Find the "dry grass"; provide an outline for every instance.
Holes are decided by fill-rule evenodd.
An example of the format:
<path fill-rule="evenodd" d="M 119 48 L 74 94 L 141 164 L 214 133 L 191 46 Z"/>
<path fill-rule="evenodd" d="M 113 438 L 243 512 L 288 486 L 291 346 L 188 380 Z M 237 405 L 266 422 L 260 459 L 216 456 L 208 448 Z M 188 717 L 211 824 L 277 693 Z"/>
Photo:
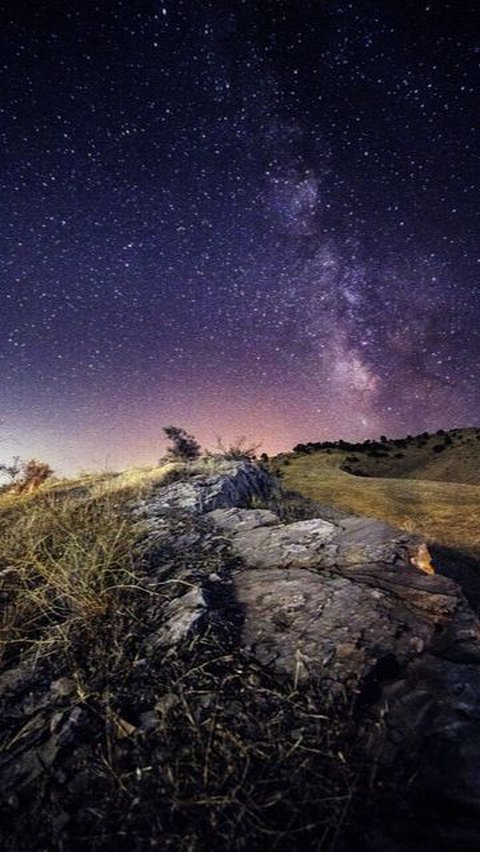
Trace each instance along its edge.
<path fill-rule="evenodd" d="M 90 637 L 98 627 L 99 620 L 109 619 L 121 594 L 128 588 L 135 588 L 133 549 L 143 530 L 129 509 L 131 503 L 147 495 L 153 487 L 200 473 L 211 474 L 222 468 L 222 461 L 210 459 L 186 464 L 170 462 L 157 467 L 132 469 L 121 473 L 88 474 L 74 479 L 49 482 L 35 493 L 19 495 L 5 493 L 0 495 L 0 658 L 17 659 L 29 648 L 36 653 L 49 651 L 60 642 L 68 645 L 72 634 L 83 630 Z"/>
<path fill-rule="evenodd" d="M 144 777 L 142 804 L 151 835 L 151 815 L 147 812 L 161 784 L 165 834 L 162 839 L 162 848 L 174 850 L 234 850 L 240 852 L 252 849 L 286 852 L 292 850 L 334 850 L 351 808 L 360 774 L 354 734 L 355 724 L 348 706 L 334 706 L 314 692 L 294 692 L 289 684 L 233 654 L 213 655 L 214 642 L 204 640 L 185 657 L 165 666 L 167 692 L 157 703 L 162 713 L 162 721 L 146 745 L 143 761 L 137 756 L 136 765 L 146 762 L 151 771 Z M 163 773 L 167 754 L 168 772 Z"/>
<path fill-rule="evenodd" d="M 24 652 L 33 650 L 36 654 L 50 651 L 60 643 L 68 647 L 71 635 L 83 632 L 87 638 L 93 635 L 100 619 L 109 618 L 120 592 L 135 584 L 133 568 L 133 551 L 141 530 L 135 518 L 125 510 L 129 502 L 148 488 L 156 477 L 125 474 L 105 481 L 91 479 L 85 492 L 85 482 L 52 486 L 33 495 L 19 496 L 3 495 L 0 500 L 0 659 L 19 660 Z"/>
<path fill-rule="evenodd" d="M 319 451 L 306 455 L 293 455 L 277 465 L 283 473 L 286 486 L 322 503 L 344 510 L 384 520 L 406 530 L 418 532 L 428 540 L 480 553 L 480 486 L 467 484 L 410 479 L 359 477 L 343 472 L 339 468 L 348 453 Z"/>
<path fill-rule="evenodd" d="M 181 474 L 186 466 L 180 463 L 170 462 L 158 466 L 133 468 L 119 473 L 108 472 L 94 473 L 88 473 L 69 479 L 52 479 L 43 486 L 41 490 L 42 494 L 71 495 L 79 498 L 89 496 L 94 498 L 106 495 L 118 494 L 124 496 L 131 492 L 133 497 L 149 491 L 153 486 L 160 485 L 172 477 L 173 473 Z M 16 502 L 14 496 L 10 494 L 0 495 L 0 512 L 7 504 Z"/>
<path fill-rule="evenodd" d="M 211 475 L 222 471 L 230 466 L 231 462 L 223 456 L 207 456 L 192 462 L 166 462 L 157 466 L 132 468 L 120 473 L 105 472 L 101 473 L 89 473 L 70 479 L 52 479 L 41 489 L 44 494 L 66 495 L 70 494 L 77 497 L 98 497 L 117 494 L 123 497 L 129 495 L 138 497 L 149 492 L 153 487 L 167 484 L 178 479 L 184 479 L 198 474 Z M 18 498 L 11 494 L 0 494 L 0 511 L 10 504 L 15 504 Z"/>

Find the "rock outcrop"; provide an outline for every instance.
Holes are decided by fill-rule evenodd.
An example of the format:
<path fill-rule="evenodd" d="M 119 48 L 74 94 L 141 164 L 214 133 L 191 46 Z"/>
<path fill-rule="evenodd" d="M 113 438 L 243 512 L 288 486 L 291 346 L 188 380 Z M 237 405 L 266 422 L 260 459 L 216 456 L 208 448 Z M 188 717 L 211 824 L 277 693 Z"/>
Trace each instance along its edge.
<path fill-rule="evenodd" d="M 207 518 L 230 540 L 233 553 L 241 560 L 241 567 L 227 578 L 244 617 L 240 641 L 262 667 L 291 678 L 294 689 L 312 680 L 331 695 L 355 695 L 356 706 L 377 713 L 382 722 L 382 743 L 378 756 L 379 768 L 402 778 L 400 791 L 394 784 L 385 811 L 369 833 L 368 848 L 376 852 L 425 849 L 454 841 L 456 828 L 440 812 L 434 828 L 426 826 L 426 812 L 417 804 L 425 799 L 451 802 L 453 807 L 480 808 L 476 742 L 480 734 L 480 624 L 455 581 L 434 573 L 425 543 L 415 535 L 409 535 L 377 520 L 347 516 L 335 520 L 318 517 L 284 524 L 271 509 L 242 509 L 236 505 L 207 511 Z M 461 837 L 465 849 L 474 849 L 480 821 L 462 819 Z M 438 753 L 429 746 L 432 738 L 446 744 Z M 405 777 L 413 765 L 415 781 Z M 184 598 L 189 606 L 191 592 Z M 404 820 L 409 815 L 410 830 Z"/>
<path fill-rule="evenodd" d="M 236 463 L 213 475 L 200 475 L 155 490 L 135 508 L 145 534 L 123 621 L 122 637 L 98 636 L 99 656 L 88 689 L 83 682 L 94 665 L 79 654 L 74 672 L 68 658 L 9 669 L 0 678 L 0 786 L 3 792 L 0 837 L 5 849 L 188 849 L 362 850 L 366 852 L 427 852 L 455 848 L 475 852 L 480 829 L 480 623 L 454 580 L 433 573 L 422 540 L 377 521 L 308 506 L 308 517 L 289 517 L 272 477 L 253 463 Z M 130 663 L 104 662 L 112 643 L 129 649 Z M 48 820 L 38 837 L 31 830 L 48 812 Z M 350 802 L 349 825 L 342 826 Z"/>
<path fill-rule="evenodd" d="M 145 517 L 155 517 L 169 510 L 183 510 L 195 513 L 202 513 L 219 508 L 236 506 L 241 507 L 250 506 L 253 500 L 265 500 L 271 496 L 275 483 L 266 471 L 254 464 L 246 462 L 224 463 L 214 474 L 195 474 L 194 468 L 190 478 L 175 482 L 157 490 L 155 494 L 142 503 L 140 510 Z"/>

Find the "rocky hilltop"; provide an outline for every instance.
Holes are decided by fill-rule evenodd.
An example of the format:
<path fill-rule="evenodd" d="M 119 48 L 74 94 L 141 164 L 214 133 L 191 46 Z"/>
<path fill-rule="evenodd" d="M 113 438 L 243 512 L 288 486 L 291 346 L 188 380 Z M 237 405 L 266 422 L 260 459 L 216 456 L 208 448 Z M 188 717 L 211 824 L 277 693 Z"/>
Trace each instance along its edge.
<path fill-rule="evenodd" d="M 367 852 L 423 852 L 442 849 L 477 850 L 480 825 L 480 777 L 478 772 L 480 721 L 480 623 L 456 581 L 436 573 L 424 541 L 379 521 L 354 516 L 279 492 L 278 483 L 265 469 L 244 461 L 156 488 L 132 507 L 142 533 L 120 623 L 96 636 L 79 636 L 76 656 L 44 654 L 8 667 L 0 677 L 0 783 L 2 791 L 0 837 L 4 850 L 96 849 L 249 850 L 363 850 Z"/>

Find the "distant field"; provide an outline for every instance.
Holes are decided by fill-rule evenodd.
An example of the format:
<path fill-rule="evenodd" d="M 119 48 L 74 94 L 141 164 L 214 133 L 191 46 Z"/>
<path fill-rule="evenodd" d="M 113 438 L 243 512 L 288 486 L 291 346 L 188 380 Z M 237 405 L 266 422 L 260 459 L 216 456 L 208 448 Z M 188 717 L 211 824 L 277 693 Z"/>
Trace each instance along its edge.
<path fill-rule="evenodd" d="M 385 520 L 401 528 L 422 534 L 427 540 L 480 553 L 480 485 L 458 482 L 408 478 L 393 478 L 389 476 L 357 476 L 339 469 L 351 453 L 334 450 L 320 450 L 305 454 L 294 454 L 276 459 L 275 467 L 282 472 L 285 486 L 322 503 L 356 513 Z M 453 471 L 450 463 L 448 476 L 452 477 Z M 372 468 L 378 460 L 372 459 Z M 365 462 L 362 456 L 359 467 Z M 477 452 L 480 456 L 480 441 Z M 431 458 L 432 467 L 436 462 Z"/>

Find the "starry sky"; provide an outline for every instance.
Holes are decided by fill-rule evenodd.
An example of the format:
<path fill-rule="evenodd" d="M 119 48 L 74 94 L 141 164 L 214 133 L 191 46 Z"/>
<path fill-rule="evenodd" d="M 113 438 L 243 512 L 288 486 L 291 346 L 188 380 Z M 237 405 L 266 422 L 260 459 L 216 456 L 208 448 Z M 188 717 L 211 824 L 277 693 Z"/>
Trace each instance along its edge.
<path fill-rule="evenodd" d="M 95 0 L 0 1 L 1 144 L 0 199 L 0 457 L 37 455 L 64 472 L 155 462 L 163 450 L 162 425 L 183 425 L 207 447 L 243 435 L 269 453 L 303 441 L 389 436 L 480 423 L 480 303 L 476 181 L 478 170 L 478 35 L 474 29 L 476 0 Z"/>

